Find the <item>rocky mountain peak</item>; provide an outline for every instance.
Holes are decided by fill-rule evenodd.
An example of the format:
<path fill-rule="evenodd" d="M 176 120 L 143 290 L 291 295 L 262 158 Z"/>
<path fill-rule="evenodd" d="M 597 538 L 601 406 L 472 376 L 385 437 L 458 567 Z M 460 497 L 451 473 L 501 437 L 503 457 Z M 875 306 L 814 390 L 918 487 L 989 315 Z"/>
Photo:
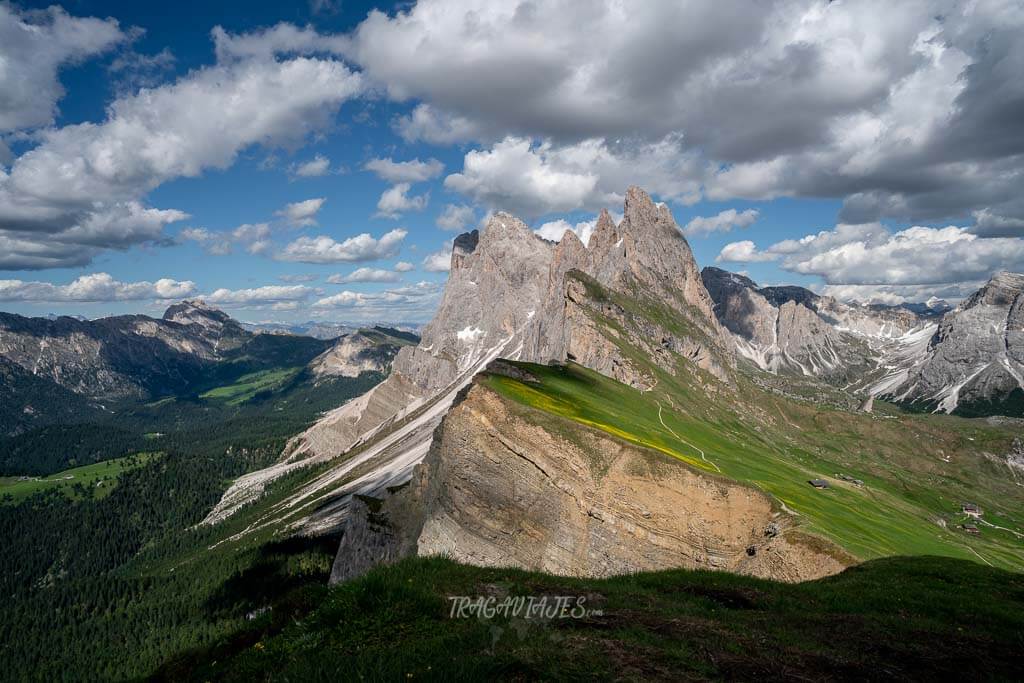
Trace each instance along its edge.
<path fill-rule="evenodd" d="M 1017 297 L 1024 293 L 1024 274 L 1003 271 L 997 273 L 977 292 L 963 302 L 961 309 L 967 309 L 978 305 L 1001 306 L 1010 306 Z"/>
<path fill-rule="evenodd" d="M 163 316 L 163 320 L 187 325 L 192 324 L 199 324 L 207 327 L 215 325 L 219 326 L 234 321 L 224 312 L 209 305 L 201 299 L 186 299 L 167 308 Z"/>
<path fill-rule="evenodd" d="M 479 242 L 479 231 L 475 229 L 470 232 L 463 233 L 456 237 L 453 243 L 453 250 L 451 262 L 451 268 L 454 270 L 464 266 L 466 258 L 475 251 Z"/>

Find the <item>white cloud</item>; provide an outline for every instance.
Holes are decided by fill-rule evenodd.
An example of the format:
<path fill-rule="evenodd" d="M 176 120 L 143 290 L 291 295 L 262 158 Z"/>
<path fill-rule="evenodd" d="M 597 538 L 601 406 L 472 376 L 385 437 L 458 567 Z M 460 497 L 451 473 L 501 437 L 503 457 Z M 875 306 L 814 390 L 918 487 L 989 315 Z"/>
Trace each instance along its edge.
<path fill-rule="evenodd" d="M 339 243 L 329 236 L 307 237 L 300 237 L 286 246 L 284 250 L 274 256 L 279 260 L 310 263 L 331 263 L 369 261 L 393 257 L 397 254 L 407 233 L 404 229 L 399 228 L 387 232 L 378 239 L 365 232 Z"/>
<path fill-rule="evenodd" d="M 289 169 L 292 176 L 303 178 L 326 176 L 330 171 L 330 159 L 321 154 L 317 154 L 312 160 L 302 163 L 294 165 Z"/>
<path fill-rule="evenodd" d="M 276 212 L 275 215 L 281 217 L 290 225 L 298 227 L 316 225 L 316 216 L 326 201 L 326 198 L 313 198 L 297 202 L 289 203 L 282 209 Z"/>
<path fill-rule="evenodd" d="M 286 274 L 284 275 L 279 275 L 278 279 L 284 282 L 295 283 L 311 282 L 317 280 L 318 276 L 315 274 Z"/>
<path fill-rule="evenodd" d="M 421 161 L 417 158 L 408 161 L 396 162 L 389 158 L 374 158 L 367 162 L 363 168 L 374 173 L 382 179 L 391 183 L 415 183 L 430 180 L 439 176 L 444 171 L 444 165 L 436 159 L 431 158 L 426 161 Z"/>
<path fill-rule="evenodd" d="M 218 289 L 202 298 L 207 302 L 220 305 L 260 305 L 273 304 L 281 302 L 293 302 L 305 300 L 312 294 L 314 290 L 304 285 L 269 285 L 255 288 L 232 290 L 224 288 Z"/>
<path fill-rule="evenodd" d="M 415 270 L 415 266 L 411 263 L 403 261 L 400 261 L 395 264 L 394 268 L 397 272 L 401 273 L 408 272 Z"/>
<path fill-rule="evenodd" d="M 130 301 L 148 299 L 178 299 L 192 295 L 196 290 L 195 282 L 181 281 L 165 278 L 153 282 L 145 281 L 129 283 L 115 280 L 112 276 L 106 273 L 96 273 L 79 277 L 67 285 L 57 285 L 47 282 L 12 280 L 0 280 L 0 301 L 37 302 L 41 303 L 60 302 L 99 302 Z"/>
<path fill-rule="evenodd" d="M 62 67 L 75 64 L 102 53 L 129 39 L 128 35 L 120 30 L 117 20 L 73 17 L 56 5 L 45 10 L 20 12 L 14 5 L 0 4 L 0 94 L 0 133 L 40 127 L 52 123 L 57 111 L 57 104 L 65 93 L 57 74 Z"/>
<path fill-rule="evenodd" d="M 411 143 L 421 140 L 439 145 L 447 145 L 480 137 L 482 133 L 481 127 L 464 117 L 441 113 L 429 105 L 421 103 L 417 105 L 409 115 L 398 117 L 394 122 L 394 127 L 401 137 Z"/>
<path fill-rule="evenodd" d="M 322 310 L 346 310 L 346 315 L 363 320 L 421 320 L 429 317 L 435 310 L 443 290 L 443 285 L 429 282 L 421 282 L 416 284 L 385 290 L 381 292 L 361 292 L 345 291 L 317 300 L 312 306 Z"/>
<path fill-rule="evenodd" d="M 425 271 L 432 272 L 450 272 L 451 259 L 453 250 L 453 242 L 449 241 L 439 250 L 429 254 L 422 260 L 422 267 Z"/>
<path fill-rule="evenodd" d="M 981 238 L 965 228 L 954 226 L 939 228 L 917 226 L 894 232 L 876 224 L 842 225 L 796 240 L 784 240 L 759 251 L 752 241 L 734 242 L 723 249 L 718 260 L 740 262 L 778 260 L 781 268 L 791 272 L 820 276 L 827 285 L 868 285 L 907 286 L 949 284 L 971 285 L 986 280 L 995 272 L 1001 270 L 1024 271 L 1024 240 L 1011 238 Z"/>
<path fill-rule="evenodd" d="M 453 231 L 461 231 L 474 222 L 475 218 L 475 211 L 472 207 L 465 205 L 447 204 L 435 221 L 436 225 L 442 229 Z"/>
<path fill-rule="evenodd" d="M 49 267 L 82 264 L 104 248 L 122 248 L 161 237 L 153 224 L 170 222 L 168 214 L 156 215 L 142 205 L 141 198 L 161 184 L 178 177 L 196 177 L 209 168 L 224 169 L 232 165 L 240 152 L 256 144 L 268 148 L 298 146 L 312 133 L 328 126 L 341 103 L 362 91 L 362 77 L 348 69 L 341 61 L 323 57 L 296 57 L 280 60 L 266 54 L 245 59 L 229 49 L 224 61 L 191 72 L 174 82 L 116 98 L 107 108 L 106 120 L 41 130 L 32 139 L 39 144 L 16 159 L 8 172 L 0 171 L 0 239 L 20 250 L 8 256 L 7 263 L 25 262 L 26 267 Z M 108 241 L 75 242 L 78 235 L 104 235 Z M 91 251 L 64 246 L 88 244 Z M 215 32 L 231 45 L 231 37 Z M 41 259 L 37 254 L 48 250 L 50 255 Z"/>
<path fill-rule="evenodd" d="M 399 183 L 383 192 L 377 204 L 378 209 L 376 216 L 396 219 L 400 217 L 402 213 L 410 211 L 421 211 L 426 207 L 429 200 L 429 193 L 413 196 L 408 195 L 411 185 L 407 183 Z"/>
<path fill-rule="evenodd" d="M 585 245 L 588 245 L 591 236 L 596 226 L 596 218 L 589 221 L 585 221 L 579 222 L 574 225 L 563 219 L 559 219 L 542 224 L 539 228 L 533 231 L 539 236 L 550 241 L 560 242 L 566 231 L 574 232 Z"/>
<path fill-rule="evenodd" d="M 232 253 L 232 246 L 236 244 L 243 246 L 249 254 L 262 254 L 268 252 L 272 245 L 270 238 L 271 230 L 268 223 L 243 224 L 233 230 L 225 232 L 211 231 L 205 228 L 185 228 L 178 233 L 178 241 L 192 241 L 197 243 L 208 253 L 212 255 L 226 255 Z"/>
<path fill-rule="evenodd" d="M 413 102 L 414 109 L 395 123 L 404 138 L 444 144 L 475 141 L 487 148 L 507 135 L 564 148 L 592 138 L 610 146 L 638 133 L 648 142 L 684 135 L 682 152 L 697 155 L 704 169 L 687 177 L 716 199 L 792 196 L 848 197 L 845 222 L 866 222 L 883 216 L 935 220 L 987 208 L 999 215 L 1024 219 L 1024 202 L 1020 201 L 1024 131 L 1018 111 L 1024 88 L 1018 75 L 1024 68 L 1024 12 L 1015 2 L 982 2 L 862 0 L 858 2 L 705 0 L 635 3 L 510 0 L 499 4 L 476 0 L 423 0 L 389 14 L 373 10 L 339 48 L 394 100 Z M 579 196 L 586 194 L 586 172 L 557 182 Z M 470 183 L 463 187 L 489 199 L 513 199 Z M 558 204 L 543 187 L 532 193 L 547 198 L 533 206 Z M 602 177 L 597 188 L 615 186 Z"/>
<path fill-rule="evenodd" d="M 245 246 L 246 250 L 251 254 L 262 254 L 268 252 L 272 245 L 270 239 L 271 231 L 268 223 L 261 223 L 257 224 L 244 224 L 234 229 L 231 233 L 232 240 Z"/>
<path fill-rule="evenodd" d="M 362 267 L 344 276 L 336 274 L 327 278 L 327 282 L 333 284 L 362 283 L 392 283 L 401 281 L 401 277 L 397 272 L 384 269 Z"/>
<path fill-rule="evenodd" d="M 622 193 L 629 185 L 637 184 L 664 198 L 689 203 L 698 200 L 700 192 L 700 168 L 694 157 L 682 151 L 680 137 L 673 135 L 652 143 L 632 140 L 610 145 L 601 140 L 591 139 L 565 146 L 557 146 L 550 143 L 533 144 L 526 138 L 507 137 L 488 150 L 474 150 L 466 153 L 462 172 L 449 175 L 444 182 L 446 188 L 466 195 L 492 209 L 500 209 L 530 217 L 579 209 L 594 210 L 622 204 Z"/>
<path fill-rule="evenodd" d="M 728 232 L 735 228 L 745 228 L 755 222 L 760 213 L 755 209 L 748 209 L 738 213 L 735 209 L 730 208 L 710 217 L 696 217 L 689 221 L 683 229 L 684 233 L 689 236 L 702 236 L 717 232 Z"/>
<path fill-rule="evenodd" d="M 743 240 L 725 245 L 716 258 L 716 262 L 739 263 L 764 262 L 778 259 L 778 255 L 758 251 L 754 242 L 750 240 Z"/>

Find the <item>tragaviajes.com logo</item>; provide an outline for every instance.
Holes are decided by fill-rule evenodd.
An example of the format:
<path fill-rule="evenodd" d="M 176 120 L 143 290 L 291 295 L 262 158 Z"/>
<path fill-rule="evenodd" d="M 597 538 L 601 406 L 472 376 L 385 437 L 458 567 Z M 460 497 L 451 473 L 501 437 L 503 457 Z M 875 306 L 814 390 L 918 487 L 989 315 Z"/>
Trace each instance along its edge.
<path fill-rule="evenodd" d="M 478 618 L 483 619 L 506 618 L 517 618 L 542 620 L 565 619 L 579 619 L 603 615 L 602 610 L 588 609 L 586 605 L 587 596 L 508 596 L 503 598 L 479 596 L 449 596 L 451 607 L 449 618 Z"/>

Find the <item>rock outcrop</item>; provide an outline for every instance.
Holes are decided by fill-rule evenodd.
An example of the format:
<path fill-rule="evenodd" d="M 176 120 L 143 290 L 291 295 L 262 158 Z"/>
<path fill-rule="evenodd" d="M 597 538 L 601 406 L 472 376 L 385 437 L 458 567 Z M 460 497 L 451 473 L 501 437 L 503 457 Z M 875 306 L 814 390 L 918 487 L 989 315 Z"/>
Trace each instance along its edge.
<path fill-rule="evenodd" d="M 360 507 L 349 519 L 332 575 L 334 581 L 347 580 L 378 564 L 412 554 L 441 554 L 463 562 L 487 566 L 513 566 L 565 575 L 601 576 L 674 567 L 718 569 L 789 581 L 810 579 L 838 572 L 851 562 L 843 552 L 819 540 L 810 544 L 763 492 L 696 471 L 681 463 L 613 439 L 598 431 L 567 422 L 556 429 L 545 428 L 550 416 L 536 420 L 532 409 L 510 403 L 481 383 L 474 383 L 443 419 L 429 453 L 406 490 Z"/>
<path fill-rule="evenodd" d="M 617 226 L 605 210 L 587 247 L 570 233 L 557 245 L 538 237 L 519 219 L 500 212 L 491 217 L 483 231 L 463 234 L 454 240 L 449 278 L 436 315 L 423 330 L 420 344 L 401 349 L 393 361 L 390 377 L 367 394 L 332 411 L 289 443 L 279 464 L 238 479 L 206 519 L 215 523 L 261 493 L 266 483 L 298 467 L 328 461 L 348 452 L 359 452 L 358 463 L 367 470 L 354 485 L 350 459 L 315 486 L 333 502 L 308 519 L 313 528 L 324 529 L 343 520 L 353 493 L 373 495 L 403 479 L 427 452 L 435 429 L 458 393 L 490 362 L 500 357 L 543 363 L 571 360 L 633 386 L 648 387 L 654 378 L 633 364 L 617 343 L 624 335 L 667 372 L 690 370 L 728 382 L 734 361 L 727 338 L 712 313 L 713 302 L 704 287 L 692 253 L 666 207 L 656 204 L 639 188 L 627 190 L 623 222 Z"/>
<path fill-rule="evenodd" d="M 750 278 L 707 266 L 702 272 L 702 279 L 715 303 L 715 313 L 719 321 L 732 335 L 739 355 L 765 371 L 782 374 L 795 374 L 832 380 L 841 379 L 850 384 L 864 381 L 866 377 L 879 378 L 879 368 L 898 355 L 911 356 L 934 331 L 935 315 L 902 307 L 849 305 L 796 286 L 760 287 Z"/>
<path fill-rule="evenodd" d="M 970 414 L 1024 414 L 1024 285 L 1024 274 L 1004 273 L 997 274 L 982 288 L 944 316 L 923 357 L 900 377 L 901 381 L 888 388 L 886 394 L 904 402 L 915 403 L 937 410 Z"/>
<path fill-rule="evenodd" d="M 320 380 L 331 377 L 356 377 L 365 372 L 375 372 L 385 374 L 389 373 L 392 362 L 402 345 L 400 340 L 392 340 L 378 332 L 361 330 L 338 338 L 333 346 L 310 362 L 309 367 L 315 379 Z"/>

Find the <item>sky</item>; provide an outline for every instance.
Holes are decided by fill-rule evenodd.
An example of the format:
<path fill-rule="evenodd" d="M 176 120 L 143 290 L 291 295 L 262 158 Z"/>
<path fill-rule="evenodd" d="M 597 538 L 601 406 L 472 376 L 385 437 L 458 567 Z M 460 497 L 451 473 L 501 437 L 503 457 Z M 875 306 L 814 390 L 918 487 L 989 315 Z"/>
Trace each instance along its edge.
<path fill-rule="evenodd" d="M 569 228 L 586 238 L 601 207 L 619 215 L 626 187 L 637 184 L 670 207 L 698 262 L 746 273 L 763 285 L 793 283 L 846 300 L 894 303 L 940 297 L 956 302 L 999 270 L 1024 271 L 1024 6 L 1016 0 L 954 2 L 810 0 L 644 2 L 551 0 L 372 2 L 122 2 L 8 3 L 0 0 L 0 309 L 28 315 L 158 313 L 176 299 L 200 297 L 245 321 L 428 321 L 444 288 L 451 240 L 501 209 L 519 216 L 546 238 L 556 240 Z"/>

